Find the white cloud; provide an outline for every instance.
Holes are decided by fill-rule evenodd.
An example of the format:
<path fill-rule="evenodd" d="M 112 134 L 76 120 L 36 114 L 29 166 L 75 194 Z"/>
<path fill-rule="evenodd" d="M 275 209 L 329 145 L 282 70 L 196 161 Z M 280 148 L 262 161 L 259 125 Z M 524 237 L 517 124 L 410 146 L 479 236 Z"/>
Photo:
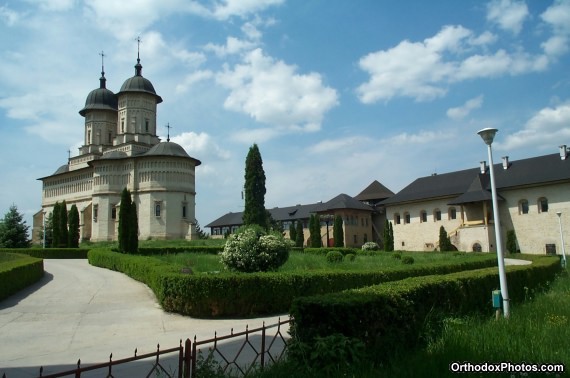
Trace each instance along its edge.
<path fill-rule="evenodd" d="M 383 100 L 387 101 L 395 97 L 410 97 L 418 101 L 428 101 L 445 95 L 449 84 L 476 78 L 489 78 L 507 74 L 516 75 L 547 69 L 549 61 L 545 55 L 533 55 L 520 51 L 509 53 L 502 49 L 490 54 L 486 53 L 466 55 L 473 49 L 493 42 L 494 37 L 486 32 L 476 37 L 473 32 L 461 26 L 445 26 L 436 35 L 421 42 L 402 41 L 396 47 L 371 53 L 361 58 L 358 66 L 370 75 L 369 80 L 358 87 L 356 91 L 361 102 L 368 104 Z"/>
<path fill-rule="evenodd" d="M 22 16 L 17 12 L 11 9 L 6 6 L 0 6 L 0 21 L 4 22 L 7 26 L 12 26 L 16 24 Z"/>
<path fill-rule="evenodd" d="M 497 24 L 501 29 L 509 31 L 516 35 L 519 34 L 522 29 L 523 24 L 525 20 L 529 15 L 528 7 L 524 2 L 512 0 L 494 0 L 487 4 L 487 20 Z"/>
<path fill-rule="evenodd" d="M 76 1 L 74 0 L 35 0 L 31 1 L 26 1 L 35 5 L 39 5 L 41 9 L 49 11 L 66 11 L 73 8 Z"/>
<path fill-rule="evenodd" d="M 258 128 L 254 129 L 242 129 L 232 134 L 231 139 L 238 142 L 249 145 L 255 143 L 261 143 L 266 142 L 279 136 L 283 135 L 283 131 L 275 129 L 269 128 Z"/>
<path fill-rule="evenodd" d="M 200 70 L 187 75 L 184 78 L 179 84 L 177 84 L 175 89 L 177 93 L 183 93 L 188 91 L 188 89 L 198 82 L 210 79 L 214 76 L 213 72 L 209 70 Z"/>
<path fill-rule="evenodd" d="M 261 11 L 269 7 L 282 4 L 285 0 L 222 0 L 217 2 L 212 12 L 217 19 L 225 20 L 233 16 L 237 16 L 244 17 Z"/>
<path fill-rule="evenodd" d="M 448 109 L 447 114 L 448 117 L 455 120 L 459 120 L 463 119 L 471 113 L 472 111 L 481 107 L 483 103 L 483 95 L 479 95 L 481 96 L 476 97 L 465 102 L 462 106 Z"/>
<path fill-rule="evenodd" d="M 435 142 L 440 142 L 445 140 L 454 139 L 454 134 L 449 132 L 437 131 L 427 131 L 423 130 L 416 133 L 409 133 L 405 132 L 388 138 L 387 143 L 393 146 L 410 145 L 422 145 L 431 144 Z"/>
<path fill-rule="evenodd" d="M 570 1 L 557 1 L 541 15 L 542 20 L 553 29 L 553 36 L 551 37 L 541 45 L 547 55 L 555 58 L 568 52 L 570 48 L 569 46 L 570 40 Z"/>
<path fill-rule="evenodd" d="M 538 147 L 544 149 L 549 149 L 553 151 L 558 145 L 570 142 L 570 102 L 553 107 L 543 108 L 527 121 L 522 130 L 516 132 L 506 137 L 504 142 L 500 143 L 498 147 L 504 150 L 510 150 L 528 147 Z"/>
<path fill-rule="evenodd" d="M 353 136 L 339 139 L 331 140 L 324 140 L 309 148 L 309 153 L 320 154 L 327 154 L 333 152 L 337 152 L 342 151 L 343 157 L 347 151 L 359 150 L 368 145 L 371 141 L 371 139 L 366 137 L 360 136 Z"/>
<path fill-rule="evenodd" d="M 220 45 L 209 43 L 204 47 L 204 50 L 209 51 L 213 51 L 217 56 L 222 57 L 229 55 L 237 54 L 247 50 L 250 50 L 256 47 L 257 43 L 250 41 L 239 39 L 231 36 L 227 38 L 225 45 Z"/>
<path fill-rule="evenodd" d="M 300 131 L 311 132 L 319 130 L 325 113 L 338 104 L 337 91 L 323 85 L 321 77 L 318 73 L 298 74 L 296 67 L 274 59 L 263 54 L 262 50 L 258 48 L 246 54 L 242 63 L 235 66 L 231 70 L 228 66 L 216 76 L 216 81 L 222 86 L 230 90 L 230 95 L 225 99 L 224 108 L 246 114 L 258 122 L 286 131 L 295 132 Z"/>
<path fill-rule="evenodd" d="M 190 156 L 209 162 L 230 159 L 230 152 L 222 149 L 213 139 L 210 135 L 204 132 L 197 133 L 193 132 L 185 132 L 171 138 L 171 141 L 182 146 Z"/>

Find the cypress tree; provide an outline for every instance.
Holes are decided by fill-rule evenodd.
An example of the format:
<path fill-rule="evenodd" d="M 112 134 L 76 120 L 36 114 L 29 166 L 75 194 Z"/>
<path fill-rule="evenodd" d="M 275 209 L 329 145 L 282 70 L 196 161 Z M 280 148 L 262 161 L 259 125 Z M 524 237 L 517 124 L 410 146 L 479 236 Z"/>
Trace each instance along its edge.
<path fill-rule="evenodd" d="M 60 238 L 58 247 L 63 248 L 68 247 L 68 241 L 69 235 L 68 228 L 68 221 L 67 206 L 65 200 L 60 204 L 60 215 L 59 226 Z"/>
<path fill-rule="evenodd" d="M 336 215 L 334 219 L 333 232 L 334 243 L 334 247 L 344 247 L 344 241 L 343 222 L 342 218 L 340 215 Z"/>
<path fill-rule="evenodd" d="M 297 223 L 296 228 L 296 232 L 295 246 L 297 247 L 301 247 L 301 249 L 304 245 L 304 239 L 303 222 L 304 221 L 300 220 Z"/>
<path fill-rule="evenodd" d="M 44 225 L 43 230 L 40 231 L 40 239 L 45 242 L 44 248 L 49 248 L 53 246 L 53 212 L 52 212 L 47 215 Z M 45 236 L 44 238 L 44 234 L 45 232 Z"/>
<path fill-rule="evenodd" d="M 390 245 L 390 251 L 394 251 L 394 240 L 393 227 L 392 222 L 389 222 L 389 227 Z"/>
<path fill-rule="evenodd" d="M 292 221 L 290 225 L 289 226 L 289 234 L 290 240 L 295 241 L 296 241 L 296 230 L 295 221 Z"/>
<path fill-rule="evenodd" d="M 512 254 L 517 252 L 517 240 L 515 230 L 508 230 L 507 233 L 506 248 L 508 252 Z"/>
<path fill-rule="evenodd" d="M 0 222 L 0 248 L 27 248 L 31 245 L 27 234 L 29 227 L 23 219 L 23 215 L 18 212 L 16 205 L 12 205 L 4 217 Z"/>
<path fill-rule="evenodd" d="M 131 202 L 129 213 L 128 245 L 128 252 L 133 253 L 138 252 L 138 220 L 136 206 L 135 202 Z M 130 198 L 130 191 L 129 196 Z"/>
<path fill-rule="evenodd" d="M 321 230 L 319 216 L 312 213 L 309 224 L 310 238 L 310 243 L 312 248 L 318 248 L 322 247 Z"/>
<path fill-rule="evenodd" d="M 52 214 L 53 214 L 52 221 L 53 232 L 52 237 L 52 242 L 51 247 L 55 248 L 59 247 L 61 237 L 60 226 L 59 228 L 60 222 L 60 203 L 56 202 L 54 206 Z"/>
<path fill-rule="evenodd" d="M 266 191 L 265 182 L 266 178 L 263 168 L 263 164 L 260 152 L 256 143 L 250 148 L 246 158 L 245 175 L 245 206 L 243 216 L 243 221 L 244 225 L 256 224 L 267 229 L 267 217 L 265 207 L 265 195 Z"/>
<path fill-rule="evenodd" d="M 73 204 L 70 210 L 69 215 L 68 223 L 69 223 L 68 247 L 73 248 L 78 248 L 79 246 L 80 231 L 79 226 L 79 213 L 77 208 L 75 204 Z"/>
<path fill-rule="evenodd" d="M 444 227 L 442 226 L 441 225 L 439 232 L 439 243 L 440 251 L 443 252 L 447 251 L 451 251 L 451 243 L 446 231 Z"/>
<path fill-rule="evenodd" d="M 392 223 L 387 220 L 386 220 L 384 228 L 383 237 L 384 235 L 384 250 L 388 252 L 393 251 L 394 249 L 394 241 Z"/>
<path fill-rule="evenodd" d="M 131 203 L 131 197 L 129 191 L 125 187 L 121 194 L 121 200 L 119 210 L 118 243 L 119 241 L 119 251 L 123 253 L 127 252 L 129 248 L 129 234 L 131 211 L 130 213 Z"/>

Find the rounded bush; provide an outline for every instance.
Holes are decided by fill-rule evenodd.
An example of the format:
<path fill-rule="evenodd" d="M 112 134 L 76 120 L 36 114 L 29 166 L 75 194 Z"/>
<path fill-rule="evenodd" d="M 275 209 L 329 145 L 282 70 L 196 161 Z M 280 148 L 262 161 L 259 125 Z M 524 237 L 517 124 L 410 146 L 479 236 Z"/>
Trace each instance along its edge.
<path fill-rule="evenodd" d="M 401 259 L 402 257 L 402 256 L 401 252 L 393 252 L 392 257 L 396 259 Z"/>
<path fill-rule="evenodd" d="M 401 258 L 401 262 L 404 264 L 413 264 L 414 262 L 414 258 L 410 256 L 405 256 Z"/>
<path fill-rule="evenodd" d="M 235 233 L 230 235 L 220 256 L 222 264 L 229 270 L 243 272 L 259 272 L 272 271 L 276 270 L 286 262 L 289 256 L 290 244 L 278 233 L 271 233 L 267 234 L 265 230 L 258 226 L 246 226 L 241 228 Z"/>
<path fill-rule="evenodd" d="M 349 261 L 354 261 L 356 259 L 356 255 L 354 254 L 346 254 L 344 258 Z"/>
<path fill-rule="evenodd" d="M 380 250 L 380 248 L 378 244 L 374 242 L 367 242 L 363 244 L 361 248 L 364 251 L 376 251 Z"/>
<path fill-rule="evenodd" d="M 331 251 L 327 253 L 326 258 L 329 263 L 337 263 L 342 262 L 344 257 L 342 253 L 338 251 Z"/>

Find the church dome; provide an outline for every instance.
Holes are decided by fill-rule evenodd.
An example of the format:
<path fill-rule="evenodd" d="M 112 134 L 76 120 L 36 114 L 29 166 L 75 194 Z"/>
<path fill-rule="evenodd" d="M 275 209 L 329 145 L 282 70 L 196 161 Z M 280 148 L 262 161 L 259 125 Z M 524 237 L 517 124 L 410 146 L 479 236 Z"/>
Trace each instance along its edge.
<path fill-rule="evenodd" d="M 80 116 L 85 116 L 88 110 L 106 110 L 117 111 L 118 107 L 118 103 L 116 95 L 113 92 L 106 88 L 106 80 L 104 76 L 104 71 L 100 79 L 100 87 L 91 91 L 88 95 L 86 99 L 84 108 L 79 111 Z"/>
<path fill-rule="evenodd" d="M 70 165 L 66 164 L 61 166 L 52 174 L 55 175 L 63 173 L 69 172 L 69 166 Z"/>
<path fill-rule="evenodd" d="M 162 142 L 156 145 L 144 154 L 144 156 L 175 156 L 180 157 L 191 158 L 186 152 L 183 147 L 173 142 L 168 141 L 166 142 Z"/>
<path fill-rule="evenodd" d="M 137 59 L 137 63 L 135 66 L 135 76 L 132 77 L 126 80 L 121 87 L 120 91 L 117 95 L 122 94 L 126 92 L 142 92 L 151 94 L 155 96 L 157 101 L 157 104 L 163 101 L 161 97 L 157 94 L 151 82 L 147 79 L 142 76 L 142 66 L 140 63 L 140 59 Z"/>

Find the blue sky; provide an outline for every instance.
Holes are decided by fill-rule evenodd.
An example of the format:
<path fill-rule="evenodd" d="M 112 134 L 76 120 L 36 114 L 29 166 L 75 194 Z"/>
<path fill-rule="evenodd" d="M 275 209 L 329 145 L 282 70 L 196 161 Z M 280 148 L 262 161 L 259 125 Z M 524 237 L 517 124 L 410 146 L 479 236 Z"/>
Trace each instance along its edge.
<path fill-rule="evenodd" d="M 499 128 L 494 146 L 495 162 L 507 154 L 511 160 L 558 152 L 558 145 L 570 143 L 570 1 L 494 1 L 296 0 L 128 1 L 105 0 L 5 0 L 0 5 L 0 214 L 15 203 L 31 225 L 31 216 L 41 208 L 41 182 L 36 179 L 48 175 L 67 162 L 68 149 L 74 157 L 83 140 L 84 120 L 78 113 L 90 91 L 98 87 L 101 68 L 100 52 L 104 50 L 107 87 L 117 93 L 124 80 L 134 75 L 138 35 L 142 40 L 140 50 L 143 73 L 164 100 L 158 107 L 159 136 L 166 139 L 166 123 L 172 125 L 171 138 L 203 163 L 196 170 L 196 216 L 202 227 L 229 211 L 243 211 L 242 193 L 245 157 L 252 143 L 259 145 L 267 178 L 266 208 L 326 201 L 341 193 L 356 195 L 375 179 L 396 192 L 418 177 L 475 167 L 487 158 L 485 145 L 475 133 L 485 127 Z"/>

